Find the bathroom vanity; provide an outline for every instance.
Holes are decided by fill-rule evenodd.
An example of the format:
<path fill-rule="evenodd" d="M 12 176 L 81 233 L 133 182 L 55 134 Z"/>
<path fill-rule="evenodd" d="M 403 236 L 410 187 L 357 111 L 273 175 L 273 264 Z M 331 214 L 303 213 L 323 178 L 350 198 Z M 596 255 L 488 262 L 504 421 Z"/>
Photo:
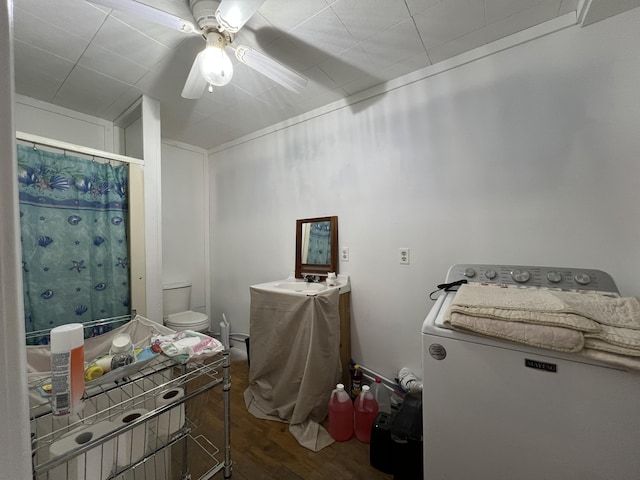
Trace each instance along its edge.
<path fill-rule="evenodd" d="M 250 318 L 251 358 L 248 388 L 245 392 L 245 401 L 250 412 L 258 417 L 290 422 L 290 431 L 302 445 L 314 450 L 319 449 L 324 439 L 315 437 L 309 441 L 309 431 L 321 438 L 324 432 L 315 425 L 323 421 L 327 414 L 329 397 L 336 384 L 348 378 L 350 354 L 350 283 L 348 275 L 339 275 L 335 286 L 327 286 L 325 282 L 313 283 L 294 278 L 250 286 L 251 302 Z M 299 428 L 301 439 L 295 432 L 294 428 Z"/>
<path fill-rule="evenodd" d="M 328 287 L 324 282 L 312 283 L 291 277 L 285 280 L 264 283 L 252 286 L 251 289 L 260 289 L 267 292 L 280 293 L 289 293 L 307 296 L 311 296 L 337 289 L 339 294 L 338 299 L 339 333 L 339 353 L 342 372 L 342 383 L 348 385 L 350 380 L 349 367 L 349 363 L 351 359 L 351 343 L 350 314 L 351 310 L 350 297 L 351 287 L 349 275 L 338 275 L 335 287 Z M 255 348 L 252 342 L 252 355 Z M 252 304 L 252 314 L 254 313 Z"/>

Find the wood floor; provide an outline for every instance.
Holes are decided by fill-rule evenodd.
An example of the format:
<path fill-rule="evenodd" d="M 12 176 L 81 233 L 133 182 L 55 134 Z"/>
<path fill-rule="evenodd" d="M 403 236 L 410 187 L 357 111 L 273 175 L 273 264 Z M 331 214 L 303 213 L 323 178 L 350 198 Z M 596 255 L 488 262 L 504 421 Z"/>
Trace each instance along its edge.
<path fill-rule="evenodd" d="M 394 476 L 385 474 L 370 466 L 369 455 L 369 445 L 364 444 L 353 438 L 347 442 L 336 442 L 318 452 L 313 452 L 299 445 L 288 430 L 288 424 L 254 418 L 247 410 L 244 403 L 243 394 L 248 385 L 248 365 L 245 359 L 234 360 L 232 355 L 231 372 L 232 381 L 231 396 L 231 456 L 233 464 L 232 480 L 326 480 L 391 480 Z M 221 410 L 222 388 L 215 388 L 208 393 L 209 397 L 199 419 L 199 427 L 194 433 L 203 433 L 217 446 L 223 445 L 222 439 L 223 425 Z M 203 469 L 203 465 L 197 465 L 207 460 L 197 458 L 190 460 L 193 479 Z M 219 473 L 213 478 L 218 479 L 223 478 L 223 473 Z M 217 458 L 224 458 L 221 451 Z"/>

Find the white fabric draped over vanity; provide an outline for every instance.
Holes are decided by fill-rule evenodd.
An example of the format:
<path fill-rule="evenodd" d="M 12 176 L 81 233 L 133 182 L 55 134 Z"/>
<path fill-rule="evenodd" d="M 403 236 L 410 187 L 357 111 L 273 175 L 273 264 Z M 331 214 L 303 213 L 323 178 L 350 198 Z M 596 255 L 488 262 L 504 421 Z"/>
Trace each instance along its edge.
<path fill-rule="evenodd" d="M 290 431 L 301 445 L 314 451 L 320 450 L 334 441 L 320 424 L 327 416 L 329 398 L 332 390 L 341 379 L 339 289 L 329 289 L 313 295 L 280 293 L 254 286 L 251 289 L 250 332 L 251 338 L 249 386 L 243 395 L 248 409 L 255 417 L 288 422 Z"/>

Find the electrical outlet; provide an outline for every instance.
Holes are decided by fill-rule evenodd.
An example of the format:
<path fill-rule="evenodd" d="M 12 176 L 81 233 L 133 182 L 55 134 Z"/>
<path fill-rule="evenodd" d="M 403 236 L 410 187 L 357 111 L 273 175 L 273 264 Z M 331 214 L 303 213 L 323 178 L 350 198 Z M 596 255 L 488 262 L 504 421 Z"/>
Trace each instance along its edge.
<path fill-rule="evenodd" d="M 399 251 L 400 254 L 399 261 L 400 264 L 408 265 L 410 262 L 410 249 L 408 248 L 400 248 Z"/>
<path fill-rule="evenodd" d="M 342 247 L 340 251 L 341 251 L 340 259 L 344 262 L 348 262 L 349 260 L 349 248 L 347 247 Z"/>

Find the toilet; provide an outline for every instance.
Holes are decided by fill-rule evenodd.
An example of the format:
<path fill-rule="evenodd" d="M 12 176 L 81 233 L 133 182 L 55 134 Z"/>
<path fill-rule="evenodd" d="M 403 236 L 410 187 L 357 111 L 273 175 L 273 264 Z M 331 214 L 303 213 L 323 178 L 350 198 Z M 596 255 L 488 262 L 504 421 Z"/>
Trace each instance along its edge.
<path fill-rule="evenodd" d="M 202 332 L 208 332 L 210 325 L 208 316 L 205 314 L 189 310 L 190 306 L 191 292 L 191 283 L 187 282 L 182 282 L 163 285 L 163 307 L 164 325 L 176 331 L 190 330 Z"/>

